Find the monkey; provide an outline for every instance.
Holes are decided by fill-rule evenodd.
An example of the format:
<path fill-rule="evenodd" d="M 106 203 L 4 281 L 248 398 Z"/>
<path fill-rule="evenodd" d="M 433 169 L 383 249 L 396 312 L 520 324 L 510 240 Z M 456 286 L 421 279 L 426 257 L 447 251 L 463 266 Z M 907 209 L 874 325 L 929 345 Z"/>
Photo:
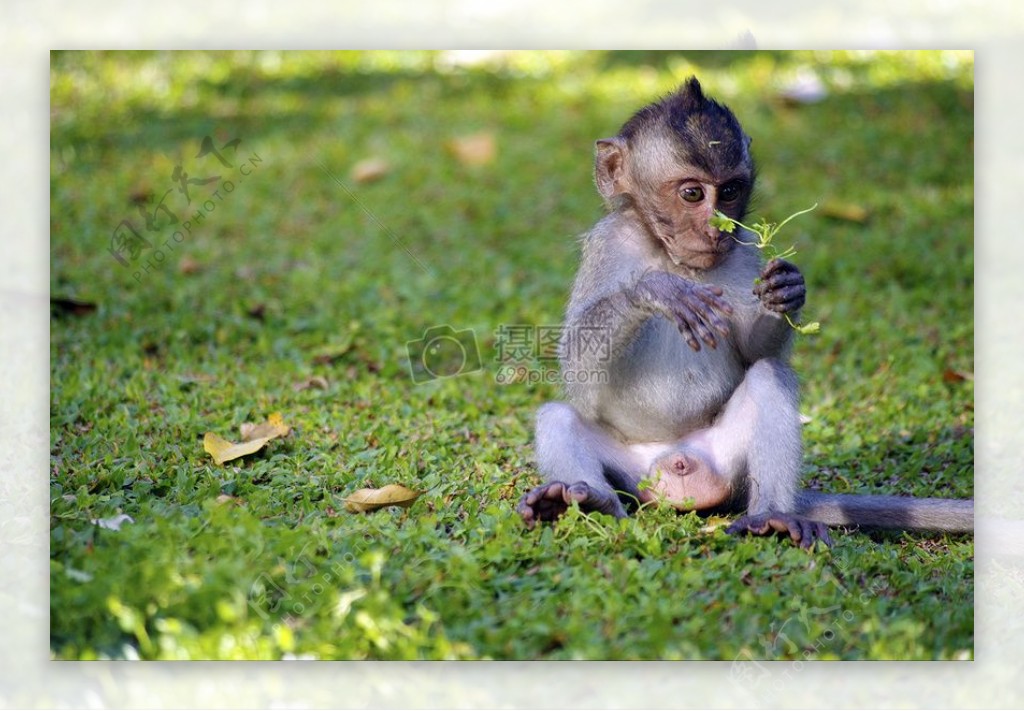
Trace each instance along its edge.
<path fill-rule="evenodd" d="M 828 526 L 843 525 L 960 532 L 973 531 L 973 500 L 919 499 L 911 497 L 825 494 L 799 488 L 803 453 L 797 377 L 789 363 L 793 330 L 786 317 L 797 320 L 807 297 L 802 271 L 786 259 L 763 261 L 748 232 L 728 234 L 709 223 L 717 209 L 736 221 L 744 220 L 754 189 L 756 172 L 748 137 L 730 108 L 705 95 L 697 77 L 691 77 L 673 93 L 637 111 L 613 137 L 596 141 L 594 178 L 608 212 L 582 239 L 580 263 L 566 309 L 558 355 L 567 402 L 548 402 L 538 409 L 535 425 L 535 456 L 544 483 L 523 494 L 516 509 L 528 527 L 560 517 L 574 503 L 584 511 L 624 517 L 642 505 L 666 503 L 682 510 L 742 513 L 727 529 L 728 534 L 786 535 L 803 548 L 832 544 Z"/>

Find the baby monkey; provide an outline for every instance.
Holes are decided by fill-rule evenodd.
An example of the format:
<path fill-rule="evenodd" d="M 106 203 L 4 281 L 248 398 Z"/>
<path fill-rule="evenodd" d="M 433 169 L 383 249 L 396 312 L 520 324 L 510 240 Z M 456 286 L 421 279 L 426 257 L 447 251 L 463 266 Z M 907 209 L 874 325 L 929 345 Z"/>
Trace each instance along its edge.
<path fill-rule="evenodd" d="M 638 111 L 614 137 L 596 141 L 595 181 L 610 211 L 583 239 L 581 261 L 566 311 L 560 357 L 567 401 L 544 404 L 537 414 L 535 444 L 538 467 L 546 483 L 524 494 L 517 509 L 527 525 L 558 519 L 574 501 L 583 509 L 621 517 L 639 504 L 661 500 L 682 509 L 746 511 L 727 532 L 758 534 L 784 533 L 805 548 L 818 541 L 831 545 L 827 525 L 857 525 L 954 531 L 973 530 L 973 501 L 885 496 L 828 495 L 798 490 L 802 453 L 797 379 L 788 362 L 792 331 L 785 315 L 796 321 L 807 296 L 803 275 L 795 265 L 778 259 L 763 264 L 750 234 L 729 235 L 708 223 L 716 210 L 743 221 L 756 180 L 749 139 L 729 108 L 705 96 L 695 77 L 671 95 Z"/>

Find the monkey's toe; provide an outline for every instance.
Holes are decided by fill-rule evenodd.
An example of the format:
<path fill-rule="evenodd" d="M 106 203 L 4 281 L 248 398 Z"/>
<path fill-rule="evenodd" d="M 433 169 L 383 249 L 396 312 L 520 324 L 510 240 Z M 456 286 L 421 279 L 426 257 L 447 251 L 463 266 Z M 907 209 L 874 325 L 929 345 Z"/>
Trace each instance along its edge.
<path fill-rule="evenodd" d="M 790 538 L 802 548 L 810 548 L 819 541 L 829 548 L 832 544 L 827 526 L 823 523 L 785 514 L 772 513 L 758 516 L 743 516 L 728 527 L 725 532 L 732 535 L 752 534 L 762 536 L 774 533 L 788 534 Z"/>
<path fill-rule="evenodd" d="M 606 495 L 582 481 L 575 482 L 571 484 L 555 481 L 534 488 L 522 497 L 517 507 L 517 511 L 523 519 L 527 527 L 532 529 L 538 522 L 553 522 L 563 515 L 574 502 L 585 513 L 597 512 L 608 514 L 617 517 L 623 517 L 627 515 L 621 503 L 614 494 L 610 493 Z"/>
<path fill-rule="evenodd" d="M 568 503 L 566 499 L 568 488 L 564 483 L 555 481 L 536 487 L 522 497 L 517 507 L 517 511 L 523 519 L 528 528 L 532 528 L 539 521 L 554 521 L 568 510 Z"/>

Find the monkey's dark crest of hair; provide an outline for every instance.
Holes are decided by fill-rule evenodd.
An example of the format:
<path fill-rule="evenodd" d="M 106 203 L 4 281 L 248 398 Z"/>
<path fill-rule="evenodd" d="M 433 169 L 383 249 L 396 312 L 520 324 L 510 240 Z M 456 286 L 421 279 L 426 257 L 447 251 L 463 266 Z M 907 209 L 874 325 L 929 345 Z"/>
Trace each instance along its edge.
<path fill-rule="evenodd" d="M 658 129 L 659 123 L 667 126 L 677 142 L 681 158 L 690 161 L 713 175 L 724 175 L 750 158 L 745 152 L 747 139 L 732 111 L 718 102 L 705 96 L 696 77 L 691 77 L 675 92 L 652 104 L 641 109 L 622 126 L 619 135 L 630 144 L 637 135 Z"/>

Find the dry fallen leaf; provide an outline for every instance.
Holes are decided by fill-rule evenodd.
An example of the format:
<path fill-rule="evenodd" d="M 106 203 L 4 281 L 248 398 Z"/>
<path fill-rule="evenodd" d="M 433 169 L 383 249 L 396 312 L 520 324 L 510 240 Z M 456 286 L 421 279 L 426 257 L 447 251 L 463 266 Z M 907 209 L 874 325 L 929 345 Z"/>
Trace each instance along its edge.
<path fill-rule="evenodd" d="M 286 436 L 290 432 L 290 428 L 283 423 L 283 419 L 281 413 L 275 412 L 268 417 L 267 421 L 259 424 L 247 423 L 243 423 L 240 427 L 240 432 L 243 442 L 251 441 L 262 438 L 271 439 L 282 436 Z"/>
<path fill-rule="evenodd" d="M 494 134 L 487 131 L 481 132 L 460 137 L 451 140 L 448 145 L 458 161 L 467 166 L 480 166 L 490 164 L 495 160 L 497 152 L 497 144 Z"/>
<path fill-rule="evenodd" d="M 845 221 L 857 223 L 861 224 L 866 222 L 869 216 L 868 210 L 861 205 L 853 203 L 846 203 L 835 201 L 826 201 L 822 207 L 821 212 L 824 216 Z"/>
<path fill-rule="evenodd" d="M 320 348 L 314 353 L 312 363 L 319 365 L 325 365 L 330 364 L 338 360 L 351 350 L 353 343 L 352 337 L 340 344 L 328 345 Z"/>
<path fill-rule="evenodd" d="M 423 493 L 412 490 L 400 485 L 391 484 L 378 489 L 364 488 L 354 492 L 344 499 L 346 510 L 352 513 L 368 512 L 392 505 L 400 506 L 404 508 L 409 506 Z"/>
<path fill-rule="evenodd" d="M 98 306 L 95 303 L 78 300 L 71 298 L 51 297 L 50 301 L 51 315 L 56 316 L 70 315 L 77 316 L 83 316 L 94 312 Z"/>
<path fill-rule="evenodd" d="M 385 176 L 390 170 L 390 165 L 386 160 L 377 157 L 373 157 L 358 162 L 353 167 L 350 174 L 351 179 L 355 182 L 363 184 L 378 180 Z"/>
<path fill-rule="evenodd" d="M 328 389 L 329 385 L 327 379 L 321 376 L 312 376 L 307 379 L 293 384 L 293 389 L 297 392 L 313 388 L 323 390 Z"/>
<path fill-rule="evenodd" d="M 181 274 L 185 275 L 189 275 L 197 273 L 202 269 L 201 263 L 191 257 L 186 255 L 187 256 L 182 257 L 178 264 L 178 269 Z"/>
<path fill-rule="evenodd" d="M 119 531 L 121 527 L 124 523 L 134 523 L 134 519 L 130 516 L 126 514 L 119 514 L 111 517 L 95 519 L 90 519 L 91 523 L 105 529 Z"/>
<path fill-rule="evenodd" d="M 204 437 L 204 450 L 211 455 L 217 464 L 221 464 L 255 452 L 261 449 L 272 439 L 286 435 L 290 432 L 290 428 L 284 424 L 280 413 L 272 413 L 266 422 L 258 424 L 244 423 L 240 428 L 243 441 L 237 444 L 226 440 L 214 433 L 208 431 Z"/>
<path fill-rule="evenodd" d="M 943 373 L 943 380 L 948 383 L 961 382 L 966 380 L 973 381 L 974 379 L 974 374 L 970 372 L 947 369 Z"/>
<path fill-rule="evenodd" d="M 704 533 L 710 533 L 719 528 L 729 525 L 732 521 L 727 518 L 719 516 L 711 516 L 704 520 L 705 525 L 699 529 Z"/>
<path fill-rule="evenodd" d="M 204 437 L 204 450 L 211 455 L 217 464 L 221 464 L 255 452 L 263 448 L 270 439 L 266 437 L 237 444 L 228 441 L 209 431 Z"/>

